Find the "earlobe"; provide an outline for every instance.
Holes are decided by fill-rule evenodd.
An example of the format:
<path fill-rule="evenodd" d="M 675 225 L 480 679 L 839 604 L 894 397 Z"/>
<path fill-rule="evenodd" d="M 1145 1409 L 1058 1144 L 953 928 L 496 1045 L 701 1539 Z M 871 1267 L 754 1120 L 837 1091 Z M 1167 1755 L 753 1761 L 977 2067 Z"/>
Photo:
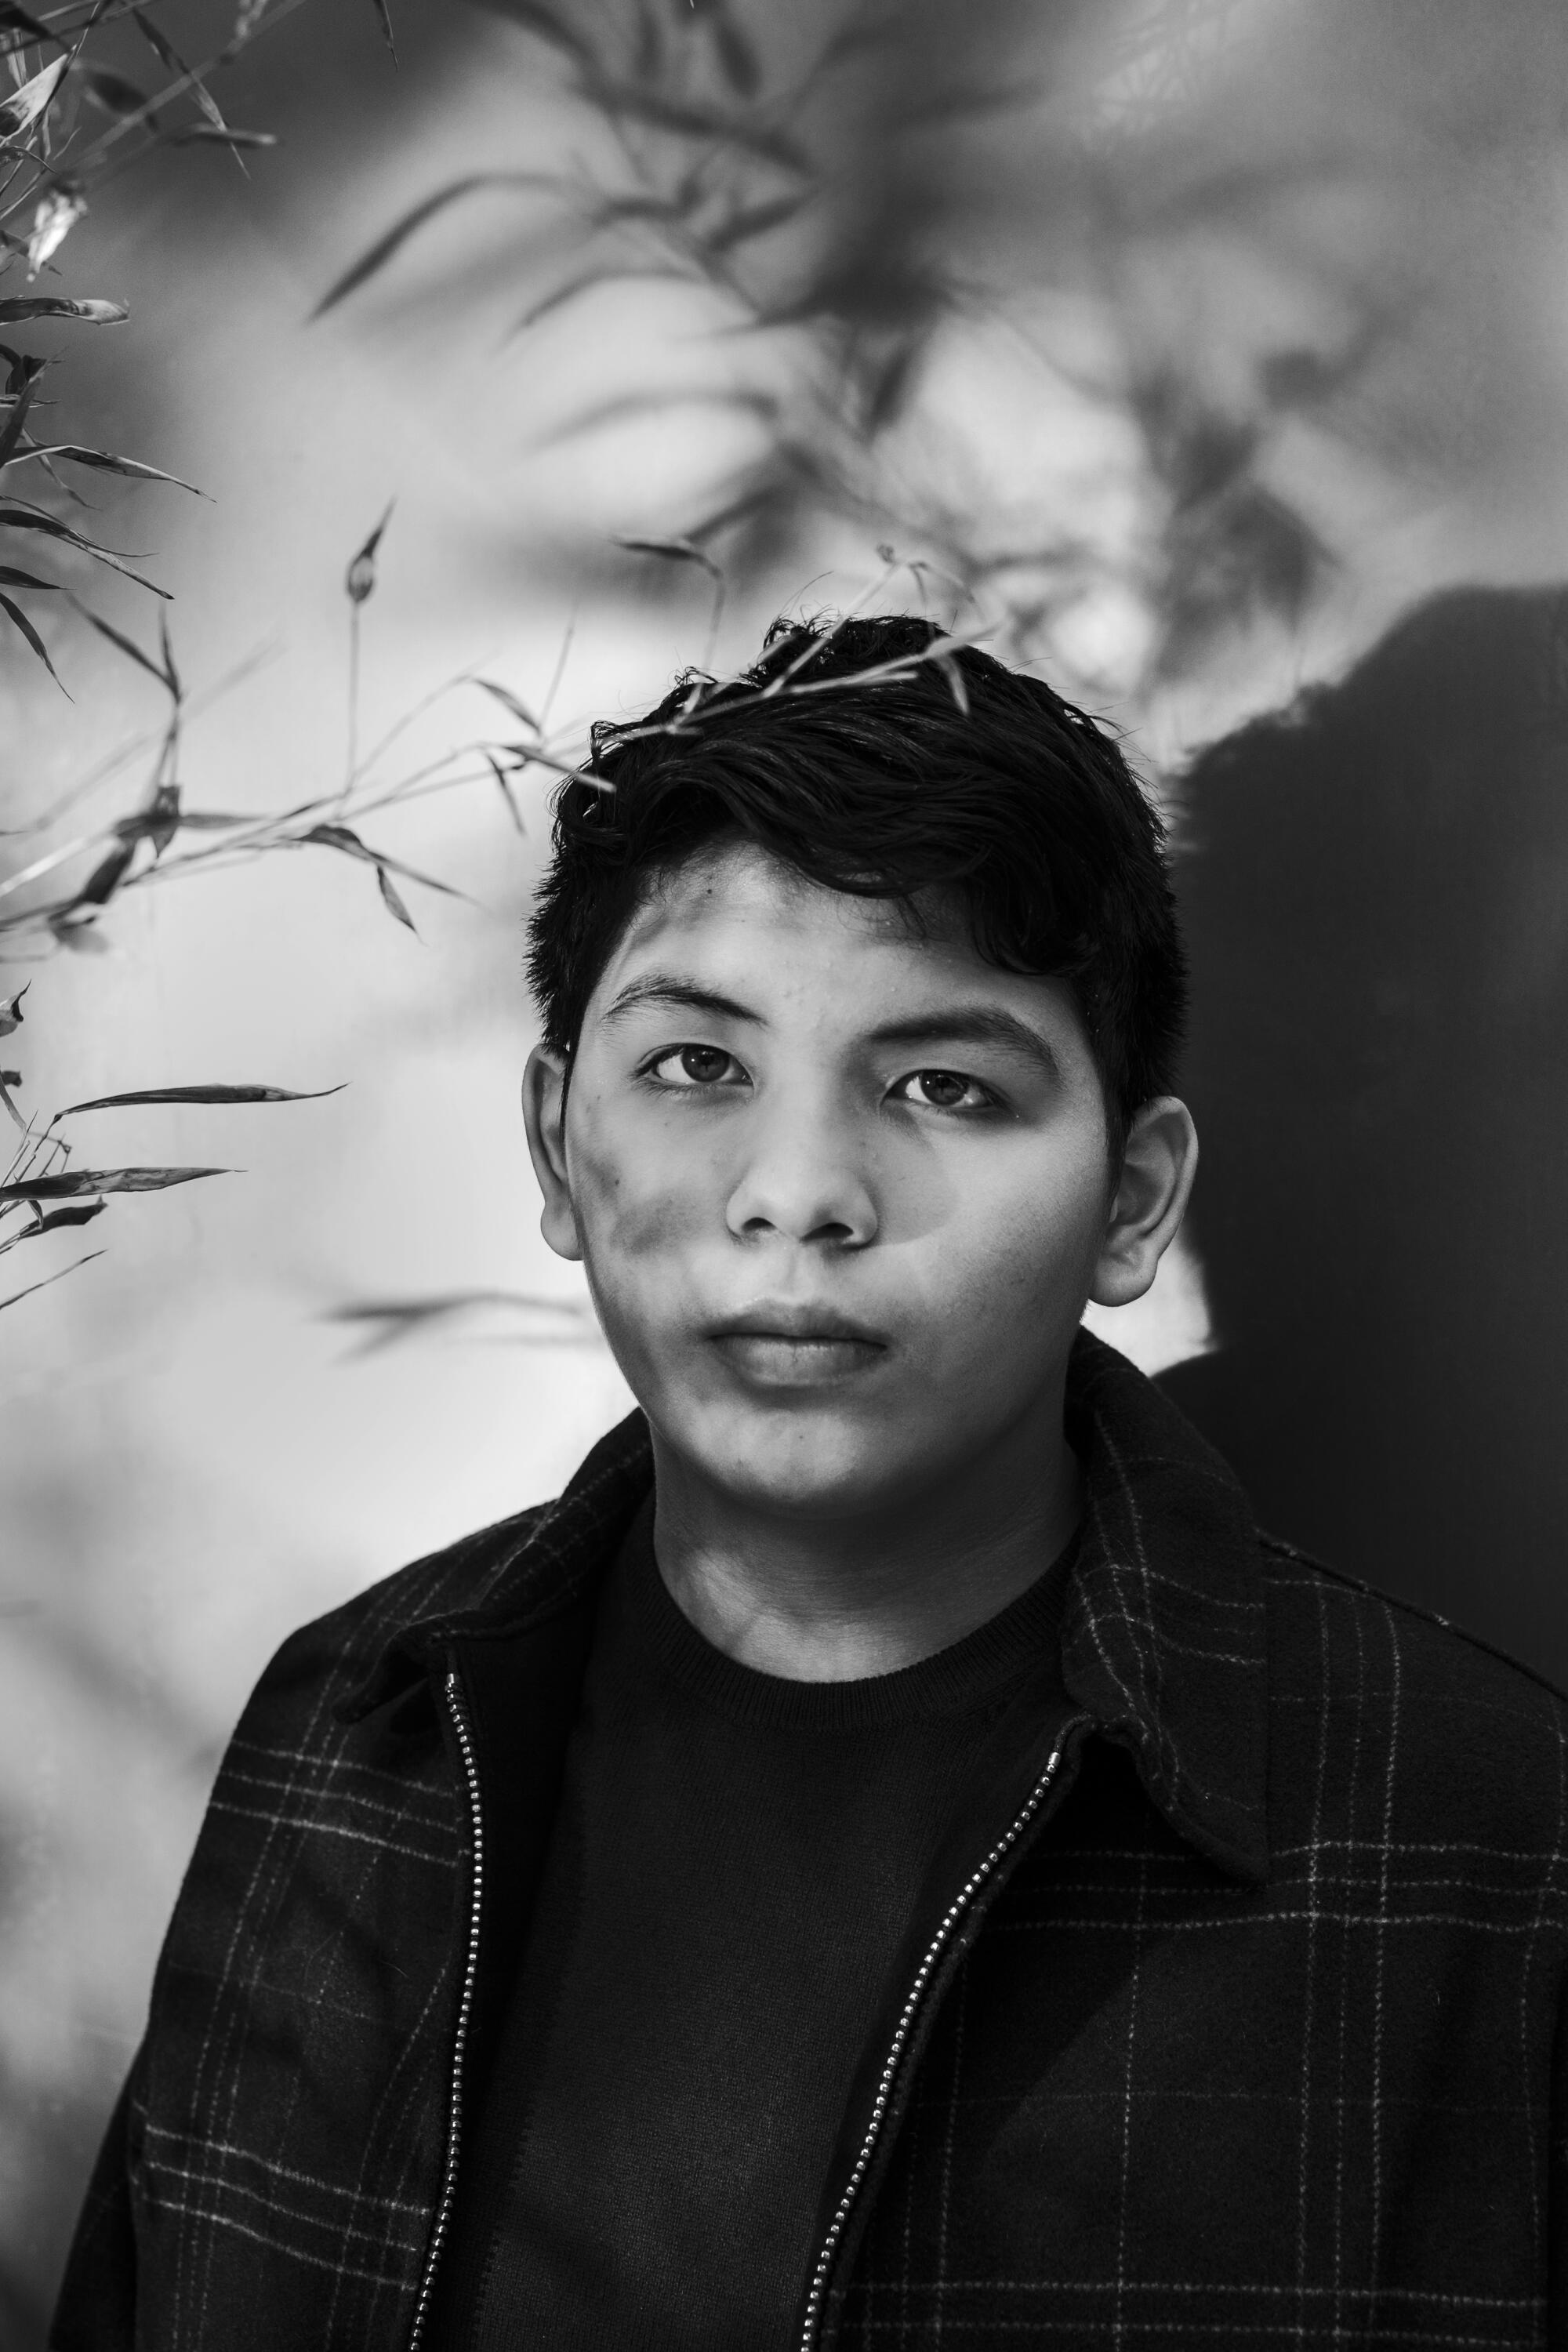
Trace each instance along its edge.
<path fill-rule="evenodd" d="M 565 1066 L 561 1056 L 538 1046 L 530 1055 L 522 1080 L 522 1106 L 530 1153 L 542 1198 L 541 1230 L 547 1244 L 559 1256 L 579 1261 L 583 1253 L 571 1196 L 565 1141 Z"/>
<path fill-rule="evenodd" d="M 1132 1120 L 1119 1182 L 1089 1295 L 1094 1303 L 1109 1307 L 1127 1305 L 1146 1293 L 1153 1282 L 1161 1258 L 1180 1228 L 1195 1176 L 1198 1150 L 1195 1129 L 1187 1107 L 1173 1097 L 1160 1097 L 1144 1105 Z"/>

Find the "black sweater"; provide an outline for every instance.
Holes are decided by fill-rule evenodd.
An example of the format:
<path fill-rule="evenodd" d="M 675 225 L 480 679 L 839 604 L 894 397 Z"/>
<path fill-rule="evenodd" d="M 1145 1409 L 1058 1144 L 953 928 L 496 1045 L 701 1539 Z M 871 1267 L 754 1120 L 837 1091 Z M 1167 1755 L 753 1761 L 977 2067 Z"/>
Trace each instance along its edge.
<path fill-rule="evenodd" d="M 956 1644 L 904 1671 L 843 1684 L 787 1681 L 736 1664 L 702 1639 L 669 1597 L 653 1556 L 650 1496 L 607 1579 L 537 1903 L 483 2105 L 451 2251 L 444 2339 L 454 2352 L 732 2352 L 787 2346 L 810 2261 L 819 2191 L 860 2049 L 970 1756 L 1001 1697 L 1057 1646 L 1066 1559 L 997 1616 Z"/>

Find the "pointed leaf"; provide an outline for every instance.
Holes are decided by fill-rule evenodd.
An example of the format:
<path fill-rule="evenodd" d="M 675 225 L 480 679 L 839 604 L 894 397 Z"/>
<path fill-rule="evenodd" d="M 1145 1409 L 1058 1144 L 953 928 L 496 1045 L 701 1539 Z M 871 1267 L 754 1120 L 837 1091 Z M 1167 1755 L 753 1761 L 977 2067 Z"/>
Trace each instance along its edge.
<path fill-rule="evenodd" d="M 395 504 L 395 500 L 389 502 L 380 520 L 351 561 L 345 574 L 345 591 L 352 604 L 356 606 L 368 600 L 375 585 L 375 559 L 378 547 Z"/>
<path fill-rule="evenodd" d="M 556 173 L 488 172 L 465 176 L 421 201 L 406 214 L 335 281 L 310 313 L 312 320 L 321 317 L 382 270 L 415 233 L 451 204 L 479 190 L 493 187 L 558 188 L 561 184 Z"/>
<path fill-rule="evenodd" d="M 124 321 L 129 316 L 128 305 L 116 301 L 94 298 L 74 299 L 53 296 L 37 296 L 0 299 L 0 321 L 15 321 L 43 317 L 61 317 L 79 319 L 91 323 L 116 323 Z"/>
<path fill-rule="evenodd" d="M 0 585 L 26 588 L 42 592 L 58 592 L 64 583 L 37 576 L 11 567 L 0 566 Z"/>
<path fill-rule="evenodd" d="M 378 863 L 376 867 L 378 885 L 382 898 L 393 916 L 417 936 L 416 928 L 405 905 L 392 881 L 384 865 Z"/>
<path fill-rule="evenodd" d="M 526 835 L 526 827 L 512 794 L 511 789 L 499 759 L 488 751 L 484 755 L 490 768 L 515 829 L 520 835 Z"/>
<path fill-rule="evenodd" d="M 761 72 L 756 52 L 749 38 L 736 24 L 727 17 L 720 17 L 714 26 L 715 49 L 721 68 L 730 84 L 740 95 L 749 98 L 754 96 L 760 85 Z"/>
<path fill-rule="evenodd" d="M 60 946 L 77 954 L 107 952 L 107 943 L 97 929 L 97 908 L 70 907 L 55 910 L 47 919 L 47 928 Z"/>
<path fill-rule="evenodd" d="M 122 75 L 104 68 L 89 65 L 79 68 L 78 79 L 88 95 L 108 112 L 121 118 L 133 117 L 151 111 L 152 102 L 148 95 Z"/>
<path fill-rule="evenodd" d="M 344 1089 L 342 1086 L 301 1092 L 264 1086 L 212 1084 L 140 1090 L 95 1098 L 71 1105 L 55 1115 L 55 1121 L 88 1111 L 110 1108 L 182 1104 L 228 1105 L 286 1102 L 323 1098 Z"/>
<path fill-rule="evenodd" d="M 77 610 L 90 625 L 121 652 L 143 668 L 162 685 L 166 686 L 167 682 L 153 660 L 128 637 L 113 625 L 73 597 L 72 601 Z"/>
<path fill-rule="evenodd" d="M 11 505 L 0 508 L 0 524 L 14 530 L 35 530 L 62 541 L 89 555 L 168 602 L 168 593 L 132 570 L 127 562 L 116 552 L 92 541 L 47 513 L 29 507 Z"/>
<path fill-rule="evenodd" d="M 59 34 L 48 28 L 13 0 L 0 0 L 0 33 L 18 33 L 25 43 L 40 45 L 51 42 L 64 49 L 68 47 Z"/>
<path fill-rule="evenodd" d="M 500 1307 L 558 1317 L 585 1338 L 593 1337 L 589 1311 L 576 1300 L 556 1299 L 539 1295 L 489 1290 L 477 1290 L 409 1298 L 347 1304 L 329 1311 L 324 1320 L 365 1328 L 362 1355 L 417 1334 L 435 1324 L 479 1309 Z M 570 1330 L 562 1337 L 579 1336 Z"/>
<path fill-rule="evenodd" d="M 116 894 L 126 876 L 135 856 L 135 838 L 127 843 L 119 844 L 96 867 L 73 901 L 73 907 L 103 907 Z"/>
<path fill-rule="evenodd" d="M 66 1171 L 0 1185 L 0 1201 L 63 1200 L 93 1194 L 138 1193 L 168 1188 L 221 1173 L 237 1172 L 226 1168 L 193 1167 L 132 1167 L 114 1170 Z"/>
<path fill-rule="evenodd" d="M 60 57 L 11 93 L 9 97 L 0 102 L 0 142 L 14 141 L 30 130 L 48 108 L 68 68 L 69 55 Z"/>
<path fill-rule="evenodd" d="M 645 553 L 668 560 L 696 563 L 716 580 L 721 576 L 719 568 L 704 551 L 688 538 L 649 539 L 635 537 L 617 537 L 613 542 L 630 551 Z"/>
<path fill-rule="evenodd" d="M 107 1202 L 100 1197 L 87 1202 L 57 1208 L 40 1215 L 37 1223 L 26 1226 L 12 1235 L 4 1246 L 12 1248 L 21 1242 L 51 1231 L 83 1225 L 105 1212 Z"/>
<path fill-rule="evenodd" d="M 539 722 L 522 702 L 506 687 L 487 678 L 476 678 L 473 682 L 495 698 L 521 724 L 537 735 L 540 731 Z"/>
<path fill-rule="evenodd" d="M 272 132 L 250 131 L 229 126 L 203 122 L 184 125 L 165 135 L 163 144 L 182 147 L 195 144 L 216 144 L 237 150 L 269 149 L 279 145 L 278 134 Z"/>
<path fill-rule="evenodd" d="M 9 598 L 0 593 L 0 610 L 5 613 L 62 690 L 66 691 L 41 637 L 25 613 Z"/>
<path fill-rule="evenodd" d="M 30 378 L 17 392 L 4 428 L 0 430 L 0 468 L 9 461 L 21 437 L 26 415 L 37 389 L 36 378 Z"/>
<path fill-rule="evenodd" d="M 26 454 L 44 458 L 58 459 L 99 470 L 104 470 L 133 479 L 158 481 L 184 488 L 200 498 L 206 495 L 184 479 L 148 464 L 74 444 L 64 443 L 35 446 Z"/>
<path fill-rule="evenodd" d="M 177 834 L 180 818 L 180 787 L 174 782 L 160 784 L 142 817 L 142 830 L 152 844 L 155 858 L 160 857 Z"/>
<path fill-rule="evenodd" d="M 174 660 L 166 613 L 161 612 L 158 616 L 160 645 L 163 660 L 163 679 L 176 707 L 184 700 L 184 690 Z"/>
<path fill-rule="evenodd" d="M 373 0 L 373 5 L 388 50 L 395 65 L 398 62 L 395 40 L 387 0 Z"/>
<path fill-rule="evenodd" d="M 88 1254 L 69 1265 L 0 1300 L 0 1309 L 7 1307 L 59 1279 L 104 1254 L 100 1249 Z"/>
<path fill-rule="evenodd" d="M 0 1036 L 10 1034 L 23 1024 L 22 1000 L 31 984 L 30 980 L 7 1002 L 0 1004 Z"/>
<path fill-rule="evenodd" d="M 325 823 L 314 826 L 297 837 L 300 844 L 318 844 L 337 848 L 344 854 L 373 865 L 381 872 L 395 873 L 444 895 L 463 898 L 465 893 L 365 845 L 351 828 L 336 824 Z"/>

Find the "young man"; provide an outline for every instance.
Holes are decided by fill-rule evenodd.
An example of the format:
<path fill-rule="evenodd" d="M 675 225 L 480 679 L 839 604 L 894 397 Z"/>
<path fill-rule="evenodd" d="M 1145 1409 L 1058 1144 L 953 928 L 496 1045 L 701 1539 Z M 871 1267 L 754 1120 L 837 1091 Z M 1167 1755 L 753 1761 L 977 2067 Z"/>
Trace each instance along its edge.
<path fill-rule="evenodd" d="M 1226 1467 L 1125 1360 L 1078 1330 L 1083 1306 L 1139 1297 L 1179 1224 L 1196 1160 L 1190 1118 L 1170 1091 L 1184 971 L 1157 822 L 1110 740 L 1042 685 L 891 619 L 777 635 L 745 681 L 681 687 L 642 725 L 599 730 L 591 772 L 564 787 L 531 959 L 545 1032 L 523 1090 L 549 1243 L 584 1265 L 605 1329 L 643 1409 L 599 1444 L 562 1497 L 407 1570 L 284 1644 L 229 1749 L 158 1970 L 148 2033 L 91 2185 L 55 2328 L 59 2352 L 784 2352 L 784 2347 L 1535 2346 L 1568 2341 L 1560 2018 L 1568 1937 L 1564 1703 L 1522 1670 L 1259 1535 Z"/>

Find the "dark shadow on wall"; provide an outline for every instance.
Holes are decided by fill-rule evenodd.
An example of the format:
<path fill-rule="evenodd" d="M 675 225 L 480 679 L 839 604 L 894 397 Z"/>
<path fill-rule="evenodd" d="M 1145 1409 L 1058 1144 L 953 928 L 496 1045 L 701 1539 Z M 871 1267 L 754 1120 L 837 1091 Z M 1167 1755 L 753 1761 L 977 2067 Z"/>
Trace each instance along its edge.
<path fill-rule="evenodd" d="M 1185 1083 L 1204 1146 L 1193 1223 L 1207 1277 L 1219 1352 L 1166 1374 L 1163 1384 L 1238 1469 L 1265 1527 L 1568 1680 L 1568 591 L 1444 594 L 1405 620 L 1342 681 L 1209 749 L 1192 768 L 1182 794 L 1182 891 L 1193 950 L 1195 1006 Z"/>

